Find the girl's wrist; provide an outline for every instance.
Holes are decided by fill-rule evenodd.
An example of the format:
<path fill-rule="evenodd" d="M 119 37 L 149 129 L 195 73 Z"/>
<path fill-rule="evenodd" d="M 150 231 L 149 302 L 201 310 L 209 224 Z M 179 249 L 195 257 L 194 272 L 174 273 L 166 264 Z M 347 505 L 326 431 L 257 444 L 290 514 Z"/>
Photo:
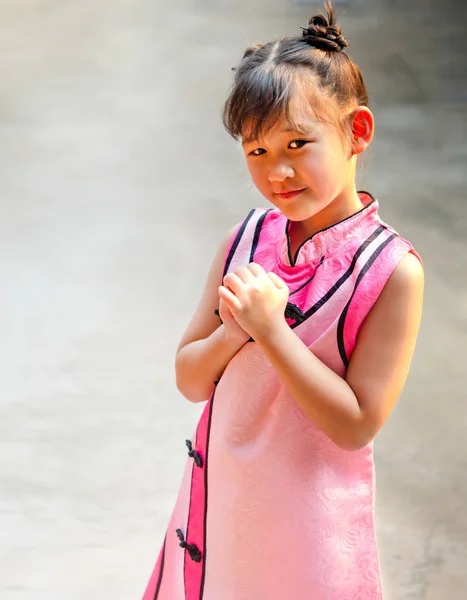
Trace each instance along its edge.
<path fill-rule="evenodd" d="M 226 346 L 234 350 L 240 349 L 251 337 L 245 332 L 245 336 L 240 336 L 230 333 L 223 323 L 220 328 L 223 342 L 227 345 Z"/>
<path fill-rule="evenodd" d="M 254 336 L 255 342 L 261 345 L 264 344 L 270 345 L 271 344 L 280 343 L 283 338 L 285 333 L 290 329 L 289 326 L 284 318 L 277 320 L 270 324 L 270 326 L 261 331 L 256 332 L 256 335 Z"/>

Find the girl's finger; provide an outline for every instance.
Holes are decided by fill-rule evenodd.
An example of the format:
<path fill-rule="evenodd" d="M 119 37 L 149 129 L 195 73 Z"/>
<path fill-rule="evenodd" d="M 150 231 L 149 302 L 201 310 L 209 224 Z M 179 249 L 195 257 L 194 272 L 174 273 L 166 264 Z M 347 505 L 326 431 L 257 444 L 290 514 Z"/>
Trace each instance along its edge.
<path fill-rule="evenodd" d="M 250 263 L 248 266 L 249 271 L 252 273 L 256 280 L 256 285 L 260 287 L 260 289 L 264 289 L 265 285 L 267 287 L 271 285 L 271 281 L 268 277 L 263 267 L 256 263 Z"/>
<path fill-rule="evenodd" d="M 219 297 L 226 303 L 228 307 L 231 311 L 240 310 L 241 308 L 241 304 L 236 295 L 224 286 L 219 286 L 218 291 Z"/>
<path fill-rule="evenodd" d="M 287 285 L 279 276 L 272 272 L 267 273 L 267 275 L 272 282 L 278 289 L 283 290 L 288 289 Z"/>
<path fill-rule="evenodd" d="M 258 275 L 266 274 L 264 269 L 261 265 L 257 263 L 252 262 L 248 264 L 248 268 L 253 274 Z"/>
<path fill-rule="evenodd" d="M 263 267 L 260 265 L 256 263 L 249 263 L 248 268 L 249 272 L 253 274 L 256 278 L 264 278 L 266 277 L 266 273 Z"/>
<path fill-rule="evenodd" d="M 234 273 L 236 275 L 246 284 L 251 283 L 254 279 L 253 273 L 246 267 L 241 266 L 237 268 Z"/>
<path fill-rule="evenodd" d="M 224 277 L 223 282 L 223 286 L 230 289 L 235 295 L 239 296 L 242 292 L 245 284 L 239 276 L 235 273 L 229 273 Z"/>

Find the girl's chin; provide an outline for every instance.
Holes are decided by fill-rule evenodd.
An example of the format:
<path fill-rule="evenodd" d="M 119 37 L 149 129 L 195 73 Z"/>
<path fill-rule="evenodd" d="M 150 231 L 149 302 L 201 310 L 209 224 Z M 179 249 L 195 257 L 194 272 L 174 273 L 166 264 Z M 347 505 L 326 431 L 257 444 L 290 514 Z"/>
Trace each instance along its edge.
<path fill-rule="evenodd" d="M 305 221 L 313 217 L 319 213 L 322 209 L 322 207 L 310 206 L 311 205 L 305 206 L 301 205 L 301 207 L 299 203 L 295 204 L 292 203 L 284 205 L 276 205 L 287 218 L 291 221 L 297 221 L 295 222 Z"/>

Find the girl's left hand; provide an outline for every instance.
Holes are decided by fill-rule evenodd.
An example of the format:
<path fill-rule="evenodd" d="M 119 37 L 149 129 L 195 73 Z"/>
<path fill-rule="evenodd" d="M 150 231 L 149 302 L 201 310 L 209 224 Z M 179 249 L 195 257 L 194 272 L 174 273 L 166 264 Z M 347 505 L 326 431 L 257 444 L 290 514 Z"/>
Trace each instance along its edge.
<path fill-rule="evenodd" d="M 274 273 L 267 273 L 258 263 L 251 263 L 246 267 L 240 267 L 225 276 L 223 281 L 223 285 L 219 287 L 219 297 L 225 301 L 239 325 L 256 341 L 268 335 L 275 326 L 286 320 L 284 315 L 289 295 L 288 285 Z"/>

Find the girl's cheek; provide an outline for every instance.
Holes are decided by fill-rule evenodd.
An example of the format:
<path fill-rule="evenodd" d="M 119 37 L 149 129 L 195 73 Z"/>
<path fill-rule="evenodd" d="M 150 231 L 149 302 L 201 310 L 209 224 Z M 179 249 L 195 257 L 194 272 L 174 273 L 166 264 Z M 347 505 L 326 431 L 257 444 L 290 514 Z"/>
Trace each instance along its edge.
<path fill-rule="evenodd" d="M 260 169 L 257 167 L 250 167 L 249 170 L 251 177 L 255 184 L 259 187 L 264 186 L 267 182 L 267 174 L 265 170 L 264 169 Z"/>
<path fill-rule="evenodd" d="M 252 179 L 256 181 L 258 178 L 258 169 L 254 165 L 252 162 L 248 161 L 247 164 L 248 170 Z"/>
<path fill-rule="evenodd" d="M 256 188 L 262 193 L 265 189 L 265 185 L 264 178 L 259 177 L 257 173 L 251 170 L 250 171 L 250 176 L 253 183 Z"/>

